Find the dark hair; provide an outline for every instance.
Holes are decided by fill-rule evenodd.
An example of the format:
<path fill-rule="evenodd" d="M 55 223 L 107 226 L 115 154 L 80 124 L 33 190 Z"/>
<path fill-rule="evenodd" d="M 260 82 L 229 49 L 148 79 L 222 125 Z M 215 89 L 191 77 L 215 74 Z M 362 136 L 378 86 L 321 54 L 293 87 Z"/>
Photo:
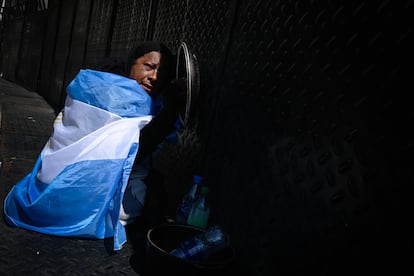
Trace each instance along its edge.
<path fill-rule="evenodd" d="M 152 51 L 156 51 L 161 53 L 161 63 L 158 75 L 158 79 L 154 87 L 154 91 L 160 91 L 164 88 L 167 83 L 171 81 L 174 76 L 175 61 L 171 52 L 166 45 L 160 42 L 154 41 L 146 41 L 136 45 L 136 46 L 132 48 L 128 55 L 124 60 L 113 58 L 106 58 L 102 60 L 97 64 L 93 65 L 91 69 L 93 69 L 112 73 L 124 76 L 129 78 L 130 71 L 133 64 L 135 64 L 136 60 L 137 59 Z"/>
<path fill-rule="evenodd" d="M 141 43 L 133 48 L 130 52 L 128 56 L 128 66 L 127 71 L 129 72 L 131 66 L 135 63 L 136 59 L 143 56 L 147 53 L 154 51 L 160 52 L 162 56 L 162 63 L 169 62 L 172 56 L 171 52 L 163 43 L 154 41 L 147 41 Z"/>
<path fill-rule="evenodd" d="M 100 71 L 108 72 L 127 77 L 129 77 L 129 73 L 126 68 L 127 68 L 125 60 L 122 60 L 114 58 L 103 58 L 98 62 L 89 66 L 88 68 Z"/>

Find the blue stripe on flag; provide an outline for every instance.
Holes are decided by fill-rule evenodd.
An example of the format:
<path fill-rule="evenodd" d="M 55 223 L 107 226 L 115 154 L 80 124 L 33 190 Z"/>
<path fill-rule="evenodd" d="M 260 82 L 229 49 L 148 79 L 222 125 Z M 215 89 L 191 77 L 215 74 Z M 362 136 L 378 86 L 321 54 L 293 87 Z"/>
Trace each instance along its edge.
<path fill-rule="evenodd" d="M 131 148 L 130 156 L 126 159 L 102 160 L 83 161 L 68 166 L 48 185 L 37 180 L 36 175 L 41 163 L 39 158 L 32 172 L 14 186 L 5 200 L 5 218 L 8 223 L 17 226 L 42 233 L 60 236 L 73 236 L 89 238 L 105 238 L 114 236 L 114 249 L 120 249 L 126 240 L 124 227 L 119 223 L 119 210 L 132 165 L 133 159 L 137 150 L 137 144 Z"/>
<path fill-rule="evenodd" d="M 122 117 L 136 117 L 149 115 L 151 111 L 151 98 L 145 90 L 135 80 L 111 73 L 87 69 L 80 71 L 67 87 L 67 92 L 72 98 L 94 106 L 108 111 Z"/>

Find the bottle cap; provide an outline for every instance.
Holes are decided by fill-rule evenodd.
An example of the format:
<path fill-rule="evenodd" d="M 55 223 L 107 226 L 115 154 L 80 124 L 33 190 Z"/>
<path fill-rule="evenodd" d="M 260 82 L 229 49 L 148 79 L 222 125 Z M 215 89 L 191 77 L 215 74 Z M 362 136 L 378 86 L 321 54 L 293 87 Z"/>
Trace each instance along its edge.
<path fill-rule="evenodd" d="M 193 178 L 194 183 L 197 183 L 198 184 L 202 182 L 202 176 L 198 175 L 194 175 Z"/>

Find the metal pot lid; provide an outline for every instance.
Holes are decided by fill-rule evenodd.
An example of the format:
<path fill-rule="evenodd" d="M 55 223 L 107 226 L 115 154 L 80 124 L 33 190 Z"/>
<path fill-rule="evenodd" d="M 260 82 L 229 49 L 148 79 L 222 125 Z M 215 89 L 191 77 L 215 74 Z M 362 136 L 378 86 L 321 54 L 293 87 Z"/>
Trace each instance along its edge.
<path fill-rule="evenodd" d="M 200 86 L 199 69 L 197 59 L 195 55 L 190 51 L 186 43 L 182 42 L 178 49 L 177 53 L 176 72 L 176 79 L 185 78 L 187 81 L 187 89 L 186 93 L 187 97 L 186 102 L 186 106 L 184 111 L 180 113 L 179 118 L 183 128 L 187 128 L 189 124 L 191 117 L 194 112 L 195 103 L 198 97 L 199 93 Z"/>

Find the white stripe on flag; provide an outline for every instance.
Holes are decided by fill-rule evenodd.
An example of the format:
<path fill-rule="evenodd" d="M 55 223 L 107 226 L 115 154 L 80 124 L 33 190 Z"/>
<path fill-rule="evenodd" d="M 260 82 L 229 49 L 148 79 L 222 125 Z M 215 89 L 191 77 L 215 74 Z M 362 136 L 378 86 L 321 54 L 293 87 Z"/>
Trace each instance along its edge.
<path fill-rule="evenodd" d="M 124 118 L 110 123 L 94 131 L 65 147 L 55 150 L 46 145 L 41 153 L 42 159 L 42 166 L 37 176 L 39 180 L 45 183 L 50 183 L 66 166 L 79 162 L 89 160 L 122 159 L 127 157 L 133 142 L 138 142 L 139 135 L 139 131 L 152 119 L 151 115 L 133 118 Z"/>

